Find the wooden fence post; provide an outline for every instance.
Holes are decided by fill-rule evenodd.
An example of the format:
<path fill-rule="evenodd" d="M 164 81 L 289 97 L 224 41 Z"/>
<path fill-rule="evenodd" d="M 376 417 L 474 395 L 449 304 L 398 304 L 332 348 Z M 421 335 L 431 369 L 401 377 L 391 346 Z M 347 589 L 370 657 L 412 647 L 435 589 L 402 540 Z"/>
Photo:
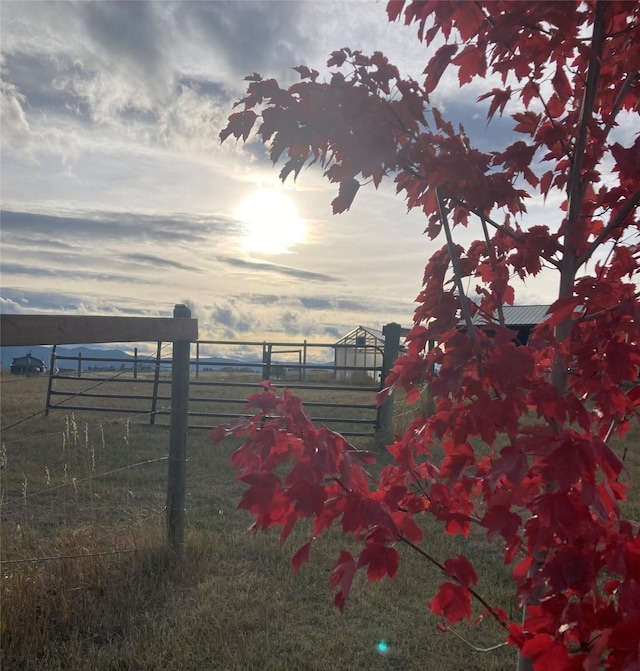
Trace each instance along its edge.
<path fill-rule="evenodd" d="M 169 548 L 177 554 L 181 554 L 184 547 L 186 486 L 186 465 L 188 422 L 190 355 L 190 341 L 175 341 L 173 345 L 172 367 L 170 440 L 168 474 L 167 501 L 167 535 Z M 191 313 L 185 304 L 177 304 L 174 309 L 173 318 L 191 318 Z"/>
<path fill-rule="evenodd" d="M 264 343 L 263 346 L 262 379 L 263 380 L 269 380 L 272 374 L 271 370 L 272 350 L 273 345 L 271 344 Z"/>
<path fill-rule="evenodd" d="M 401 330 L 401 325 L 396 323 L 389 323 L 383 327 L 383 333 L 385 337 L 383 355 L 383 360 L 381 376 L 380 389 L 384 388 L 384 382 L 399 354 Z M 377 413 L 377 431 L 381 433 L 391 433 L 393 429 L 393 403 L 394 405 L 393 392 L 388 397 L 384 404 L 379 407 Z"/>
<path fill-rule="evenodd" d="M 53 377 L 55 373 L 56 363 L 56 351 L 57 345 L 53 345 L 50 356 L 49 375 L 47 389 L 47 396 L 46 401 L 45 416 L 48 417 L 51 406 L 51 398 L 53 386 Z"/>
<path fill-rule="evenodd" d="M 157 351 L 154 369 L 154 377 L 150 418 L 150 424 L 155 425 L 159 389 L 160 367 L 161 361 L 162 341 L 157 341 Z"/>
<path fill-rule="evenodd" d="M 302 382 L 306 382 L 307 360 L 307 341 L 305 338 L 303 345 L 303 359 L 302 366 L 303 364 L 302 371 Z"/>

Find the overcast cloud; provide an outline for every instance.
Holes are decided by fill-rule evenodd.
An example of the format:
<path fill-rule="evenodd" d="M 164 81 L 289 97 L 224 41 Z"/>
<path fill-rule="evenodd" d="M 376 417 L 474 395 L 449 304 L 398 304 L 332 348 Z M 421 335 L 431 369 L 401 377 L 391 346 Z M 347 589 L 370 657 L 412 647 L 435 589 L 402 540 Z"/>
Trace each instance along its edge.
<path fill-rule="evenodd" d="M 307 229 L 304 239 L 280 254 L 248 253 L 243 242 L 248 228 L 234 216 L 239 204 L 258 187 L 281 187 L 261 145 L 219 145 L 218 134 L 244 88 L 243 76 L 254 71 L 277 78 L 284 86 L 298 79 L 292 67 L 303 63 L 321 70 L 330 52 L 343 46 L 384 51 L 402 70 L 418 77 L 428 56 L 410 29 L 386 21 L 385 2 L 109 2 L 3 2 L 1 19 L 2 227 L 2 312 L 169 315 L 175 303 L 187 302 L 199 318 L 201 338 L 273 339 L 285 336 L 324 339 L 346 333 L 359 324 L 379 328 L 390 320 L 409 325 L 424 265 L 435 246 L 421 235 L 425 222 L 394 195 L 392 184 L 359 195 L 349 213 L 332 218 L 330 204 L 336 190 L 323 182 L 317 170 L 304 171 L 296 184 L 285 187 Z M 485 149 L 508 131 L 499 124 L 486 127 L 484 109 L 475 103 L 473 91 L 460 97 L 455 80 L 444 81 L 440 103 L 454 121 L 463 123 L 479 148 Z M 519 302 L 546 302 L 552 298 L 552 285 L 544 277 L 534 286 L 523 287 Z"/>

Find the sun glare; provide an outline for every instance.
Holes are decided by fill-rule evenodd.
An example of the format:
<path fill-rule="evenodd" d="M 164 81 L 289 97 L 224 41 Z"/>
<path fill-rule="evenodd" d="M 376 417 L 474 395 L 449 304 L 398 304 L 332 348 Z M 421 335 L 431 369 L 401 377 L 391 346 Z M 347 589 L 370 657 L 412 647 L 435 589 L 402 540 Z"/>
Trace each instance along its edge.
<path fill-rule="evenodd" d="M 250 252 L 258 252 L 266 254 L 277 254 L 288 253 L 291 247 L 304 241 L 304 226 L 291 199 L 284 192 L 273 189 L 262 189 L 254 192 L 242 201 L 235 213 L 238 220 L 244 224 L 245 229 L 243 243 L 246 250 Z"/>

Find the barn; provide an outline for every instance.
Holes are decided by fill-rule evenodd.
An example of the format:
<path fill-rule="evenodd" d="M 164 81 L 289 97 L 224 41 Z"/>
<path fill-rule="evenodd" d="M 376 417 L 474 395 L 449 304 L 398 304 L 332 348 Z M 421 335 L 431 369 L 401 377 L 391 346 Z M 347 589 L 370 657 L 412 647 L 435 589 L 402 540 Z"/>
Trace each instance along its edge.
<path fill-rule="evenodd" d="M 518 305 L 512 306 L 504 305 L 503 310 L 505 325 L 518 333 L 514 340 L 519 344 L 526 345 L 532 330 L 547 318 L 547 312 L 550 306 L 548 305 Z M 477 314 L 473 319 L 473 324 L 482 327 L 486 324 L 486 320 L 481 316 Z M 494 318 L 497 323 L 498 317 L 495 313 Z M 491 329 L 486 329 L 489 333 Z"/>
<path fill-rule="evenodd" d="M 10 372 L 13 375 L 22 375 L 41 374 L 46 372 L 47 368 L 44 362 L 40 359 L 31 355 L 30 352 L 24 356 L 15 358 L 14 357 L 11 365 Z"/>
<path fill-rule="evenodd" d="M 336 368 L 336 381 L 344 381 L 357 382 L 378 381 L 380 375 L 379 371 L 371 370 L 383 366 L 383 359 L 385 338 L 384 331 L 360 325 L 348 333 L 334 344 L 334 364 Z M 340 370 L 341 366 L 355 368 L 355 370 Z M 406 336 L 408 329 L 402 329 L 402 336 Z"/>

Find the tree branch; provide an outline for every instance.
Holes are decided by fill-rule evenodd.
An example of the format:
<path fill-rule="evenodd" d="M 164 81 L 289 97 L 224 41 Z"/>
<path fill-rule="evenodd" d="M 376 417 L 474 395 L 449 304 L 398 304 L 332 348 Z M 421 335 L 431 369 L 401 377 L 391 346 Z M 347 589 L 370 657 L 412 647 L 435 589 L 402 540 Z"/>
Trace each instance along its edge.
<path fill-rule="evenodd" d="M 638 188 L 621 209 L 610 221 L 609 223 L 593 241 L 588 249 L 578 258 L 578 264 L 581 265 L 590 259 L 593 254 L 600 245 L 608 236 L 612 231 L 621 226 L 624 221 L 627 217 L 640 203 L 640 188 Z"/>
<path fill-rule="evenodd" d="M 621 108 L 624 98 L 630 89 L 634 81 L 640 74 L 637 70 L 627 74 L 627 77 L 617 96 L 610 114 L 611 118 L 605 129 L 605 137 L 607 137 L 615 122 L 615 119 Z"/>
<path fill-rule="evenodd" d="M 581 174 L 589 132 L 589 127 L 593 114 L 598 82 L 600 77 L 602 51 L 604 42 L 604 4 L 602 0 L 596 2 L 593 32 L 591 46 L 593 55 L 590 60 L 580 114 L 578 130 L 567 188 L 568 207 L 565 234 L 565 252 L 574 253 L 571 237 L 572 227 L 578 221 L 585 193 L 585 186 L 581 182 Z"/>
<path fill-rule="evenodd" d="M 480 211 L 472 207 L 460 198 L 455 197 L 451 198 L 452 202 L 463 207 L 480 218 L 484 222 L 490 225 L 507 236 L 520 244 L 524 244 L 524 239 L 515 232 L 496 222 Z"/>
<path fill-rule="evenodd" d="M 490 241 L 487 225 L 487 223 L 483 217 L 481 221 L 488 255 L 493 272 L 495 273 L 497 268 L 497 259 Z M 503 306 L 503 297 L 502 293 L 497 297 L 499 298 L 498 309 L 498 317 L 500 326 L 504 328 L 505 324 Z"/>
<path fill-rule="evenodd" d="M 468 205 L 466 202 L 459 198 L 452 198 L 452 201 L 466 209 L 477 216 L 485 223 L 490 225 L 508 237 L 509 237 L 520 244 L 526 244 L 522 237 L 515 232 L 498 223 L 480 211 Z M 546 255 L 542 255 L 542 258 L 553 266 L 559 269 L 559 262 L 552 257 Z"/>
<path fill-rule="evenodd" d="M 488 648 L 481 648 L 472 644 L 471 642 L 467 640 L 462 636 L 452 627 L 450 627 L 446 622 L 442 624 L 448 633 L 449 632 L 455 636 L 473 650 L 477 652 L 488 653 L 509 645 L 507 641 L 494 645 Z"/>
<path fill-rule="evenodd" d="M 476 350 L 477 356 L 480 357 L 480 349 L 479 344 L 467 302 L 461 275 L 460 267 L 454 245 L 443 200 L 439 187 L 436 187 L 436 195 L 438 202 L 440 218 L 444 228 L 456 284 L 458 289 L 461 308 L 468 331 Z M 477 365 L 480 366 L 480 360 Z"/>
<path fill-rule="evenodd" d="M 402 534 L 400 534 L 399 539 L 402 542 L 406 544 L 443 572 L 447 577 L 461 584 L 456 578 L 448 573 L 444 565 L 437 560 L 416 544 L 414 543 Z M 473 588 L 467 585 L 462 585 L 470 593 L 505 630 L 508 629 L 506 625 L 494 610 L 492 606 Z"/>
<path fill-rule="evenodd" d="M 604 0 L 596 0 L 591 45 L 591 57 L 589 63 L 586 83 L 583 95 L 573 155 L 567 187 L 567 197 L 568 205 L 567 216 L 564 222 L 562 257 L 560 261 L 560 282 L 558 298 L 565 299 L 573 295 L 576 272 L 580 266 L 573 239 L 574 233 L 580 222 L 580 214 L 584 199 L 587 184 L 582 182 L 582 170 L 589 132 L 589 126 L 592 119 L 598 82 L 600 77 L 601 61 L 604 39 Z M 564 394 L 567 386 L 567 366 L 562 356 L 556 355 L 552 366 L 551 381 L 560 394 Z M 573 322 L 570 315 L 555 327 L 555 336 L 561 343 L 570 337 Z"/>

